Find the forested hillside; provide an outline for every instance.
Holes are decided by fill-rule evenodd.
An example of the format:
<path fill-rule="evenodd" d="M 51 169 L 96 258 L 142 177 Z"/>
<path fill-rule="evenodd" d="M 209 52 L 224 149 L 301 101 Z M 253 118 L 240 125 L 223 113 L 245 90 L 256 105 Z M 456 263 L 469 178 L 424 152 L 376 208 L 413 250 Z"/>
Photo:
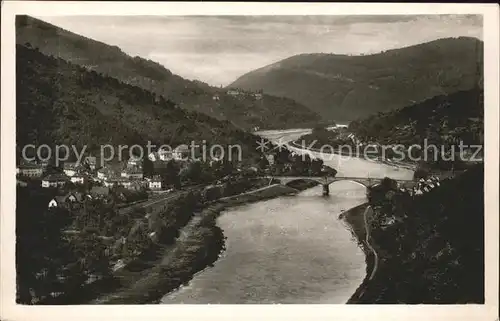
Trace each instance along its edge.
<path fill-rule="evenodd" d="M 146 144 L 149 139 L 156 145 L 167 144 L 190 144 L 193 139 L 199 144 L 204 140 L 209 144 L 241 144 L 245 156 L 256 154 L 255 147 L 256 137 L 240 130 L 229 123 L 211 118 L 203 114 L 185 111 L 169 100 L 138 87 L 123 83 L 115 79 L 53 57 L 46 56 L 36 49 L 17 45 L 17 142 L 18 148 L 27 144 L 65 144 L 81 147 L 86 144 L 89 151 L 103 144 L 111 144 L 115 146 L 122 144 Z"/>
<path fill-rule="evenodd" d="M 372 231 L 372 242 L 379 258 L 378 268 L 373 279 L 365 281 L 358 292 L 351 298 L 350 303 L 393 304 L 449 304 L 484 303 L 484 165 L 480 164 L 473 167 L 458 177 L 443 181 L 440 186 L 412 199 L 408 194 L 395 189 L 386 189 L 383 193 L 371 194 L 370 204 L 374 211 L 371 227 Z M 384 226 L 380 223 L 389 220 L 393 220 L 392 224 Z"/>
<path fill-rule="evenodd" d="M 325 118 L 340 121 L 349 121 L 375 113 L 404 107 L 438 95 L 449 94 L 462 90 L 469 90 L 478 84 L 482 87 L 483 64 L 483 42 L 475 38 L 462 37 L 441 39 L 404 48 L 390 50 L 376 54 L 356 56 L 317 53 L 297 55 L 243 75 L 229 86 L 250 90 L 262 90 L 266 93 L 291 98 L 305 105 Z"/>
<path fill-rule="evenodd" d="M 477 88 L 466 91 L 462 91 L 448 95 L 440 95 L 419 103 L 400 109 L 384 113 L 374 114 L 361 120 L 351 122 L 348 128 L 364 141 L 376 141 L 382 144 L 401 144 L 405 145 L 420 144 L 425 137 L 430 143 L 439 144 L 446 144 L 457 143 L 460 139 L 466 144 L 482 144 L 484 139 L 484 100 L 482 88 Z"/>
<path fill-rule="evenodd" d="M 156 62 L 139 57 L 132 57 L 123 52 L 119 47 L 110 45 L 78 35 L 37 19 L 27 16 L 18 16 L 16 20 L 16 44 L 28 45 L 39 50 L 44 54 L 60 58 L 101 74 L 115 78 L 121 82 L 139 87 L 173 101 L 182 108 L 186 110 L 199 112 L 221 120 L 228 120 L 237 126 L 246 129 L 257 127 L 266 128 L 288 128 L 313 126 L 322 120 L 320 116 L 299 103 L 287 98 L 279 98 L 267 95 L 261 99 L 257 99 L 250 94 L 234 97 L 227 94 L 225 89 L 213 87 L 200 81 L 191 81 L 174 74 L 168 69 Z"/>

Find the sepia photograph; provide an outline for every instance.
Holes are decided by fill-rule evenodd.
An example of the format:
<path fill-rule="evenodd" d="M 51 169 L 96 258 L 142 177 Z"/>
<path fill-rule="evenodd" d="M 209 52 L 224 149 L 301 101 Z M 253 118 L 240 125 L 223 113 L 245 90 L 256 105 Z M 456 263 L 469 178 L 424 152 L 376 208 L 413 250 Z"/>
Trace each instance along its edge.
<path fill-rule="evenodd" d="M 2 220 L 9 214 L 10 235 L 2 232 L 2 261 L 12 261 L 12 305 L 26 309 L 35 306 L 153 305 L 157 306 L 279 304 L 288 305 L 394 306 L 498 306 L 498 37 L 486 39 L 486 11 L 496 7 L 470 5 L 471 11 L 413 12 L 379 11 L 355 13 L 311 10 L 311 14 L 299 10 L 266 12 L 264 4 L 251 10 L 217 11 L 217 3 L 205 4 L 210 10 L 177 11 L 124 13 L 109 1 L 101 13 L 98 6 L 86 2 L 84 15 L 75 10 L 14 12 L 9 19 L 12 54 L 11 102 L 2 105 Z M 4 256 L 7 241 L 11 242 L 13 256 Z M 13 203 L 6 208 L 6 188 Z M 2 95 L 7 81 L 2 71 Z M 162 6 L 151 2 L 149 9 Z"/>

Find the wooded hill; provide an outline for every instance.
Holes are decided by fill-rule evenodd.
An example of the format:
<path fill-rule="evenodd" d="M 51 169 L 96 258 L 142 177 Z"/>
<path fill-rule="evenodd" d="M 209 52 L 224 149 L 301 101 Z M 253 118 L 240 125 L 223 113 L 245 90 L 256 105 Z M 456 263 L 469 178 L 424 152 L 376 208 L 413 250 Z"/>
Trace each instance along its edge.
<path fill-rule="evenodd" d="M 325 119 L 337 121 L 349 121 L 376 113 L 404 107 L 440 95 L 450 94 L 458 91 L 471 89 L 478 84 L 482 87 L 483 63 L 483 42 L 475 38 L 461 37 L 441 39 L 403 48 L 385 51 L 377 54 L 354 56 L 321 53 L 303 54 L 294 56 L 245 74 L 230 85 L 248 90 L 262 90 L 269 94 L 291 98 L 303 104 L 319 114 Z"/>
<path fill-rule="evenodd" d="M 207 144 L 234 145 L 241 145 L 244 157 L 258 154 L 255 148 L 257 137 L 241 130 L 226 121 L 220 121 L 203 114 L 183 110 L 170 100 L 133 85 L 123 83 L 116 79 L 44 54 L 36 49 L 16 45 L 17 129 L 17 143 L 18 149 L 27 144 L 59 144 L 74 145 L 80 148 L 84 145 L 88 146 L 87 151 L 98 149 L 100 145 L 109 144 L 116 146 L 123 144 L 131 145 L 136 144 L 145 145 L 149 139 L 155 145 L 168 144 L 175 147 L 179 144 L 190 144 L 192 140 L 199 144 L 206 140 Z"/>
<path fill-rule="evenodd" d="M 225 89 L 213 87 L 200 81 L 192 81 L 175 74 L 160 64 L 150 60 L 127 55 L 119 47 L 110 45 L 81 36 L 40 20 L 27 16 L 17 16 L 16 21 L 16 44 L 27 45 L 39 49 L 41 53 L 63 59 L 67 61 L 104 75 L 115 78 L 121 82 L 139 87 L 173 101 L 182 108 L 186 110 L 199 112 L 221 120 L 228 120 L 237 126 L 246 129 L 251 129 L 257 126 L 263 128 L 290 128 L 314 126 L 321 121 L 321 116 L 289 98 L 282 98 L 266 95 L 261 99 L 257 99 L 250 93 L 235 97 L 227 94 Z"/>

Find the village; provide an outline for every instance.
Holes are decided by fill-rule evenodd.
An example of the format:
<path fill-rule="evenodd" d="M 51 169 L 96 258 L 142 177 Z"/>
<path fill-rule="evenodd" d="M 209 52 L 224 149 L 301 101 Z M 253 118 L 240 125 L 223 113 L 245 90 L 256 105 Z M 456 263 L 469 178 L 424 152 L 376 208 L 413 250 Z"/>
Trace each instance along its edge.
<path fill-rule="evenodd" d="M 107 198 L 114 190 L 126 204 L 128 199 L 135 201 L 139 198 L 143 199 L 160 194 L 172 192 L 173 183 L 168 184 L 160 175 L 161 169 L 165 167 L 168 162 L 172 160 L 179 164 L 181 170 L 188 167 L 191 161 L 185 158 L 189 151 L 182 145 L 170 152 L 159 151 L 149 154 L 148 159 L 153 165 L 153 170 L 145 173 L 143 160 L 131 157 L 125 162 L 109 162 L 100 167 L 100 160 L 95 156 L 86 156 L 82 162 L 64 162 L 61 166 L 55 167 L 48 161 L 31 162 L 25 161 L 19 162 L 16 169 L 17 185 L 20 187 L 35 186 L 56 191 L 58 195 L 48 203 L 48 207 L 55 207 L 62 206 L 71 201 L 81 201 L 84 196 L 90 198 Z"/>
<path fill-rule="evenodd" d="M 294 167 L 291 154 L 280 164 L 276 164 L 275 160 L 276 154 L 262 155 L 261 159 L 244 163 L 240 161 L 223 161 L 220 153 L 216 153 L 213 159 L 203 162 L 189 156 L 191 151 L 184 145 L 180 145 L 172 150 L 158 150 L 149 154 L 146 159 L 140 159 L 131 155 L 127 161 L 110 161 L 102 165 L 98 156 L 87 156 L 80 162 L 64 162 L 61 166 L 56 166 L 49 161 L 20 161 L 16 170 L 17 183 L 18 187 L 40 188 L 56 195 L 47 205 L 47 207 L 68 207 L 70 203 L 75 202 L 82 203 L 84 198 L 105 200 L 111 198 L 123 206 L 161 197 L 177 189 L 200 184 L 205 187 L 200 189 L 206 194 L 213 194 L 210 190 L 224 185 L 226 181 L 230 180 L 234 182 L 243 177 L 284 173 L 292 171 Z"/>

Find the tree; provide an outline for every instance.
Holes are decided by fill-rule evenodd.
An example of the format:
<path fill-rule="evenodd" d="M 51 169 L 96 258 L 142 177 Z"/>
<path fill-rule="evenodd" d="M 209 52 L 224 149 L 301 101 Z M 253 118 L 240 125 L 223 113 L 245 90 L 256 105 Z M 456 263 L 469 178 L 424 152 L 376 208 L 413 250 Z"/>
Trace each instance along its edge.
<path fill-rule="evenodd" d="M 182 182 L 183 181 L 200 182 L 202 178 L 203 171 L 202 167 L 202 163 L 199 161 L 195 161 L 190 163 L 189 163 L 185 170 L 182 170 L 180 174 Z"/>
<path fill-rule="evenodd" d="M 94 276 L 101 278 L 110 275 L 111 271 L 107 248 L 99 234 L 99 230 L 92 228 L 86 228 L 73 239 L 71 243 L 75 254 L 79 263 L 83 270 L 87 279 Z"/>
<path fill-rule="evenodd" d="M 427 165 L 425 163 L 421 162 L 420 162 L 417 167 L 413 175 L 413 180 L 418 181 L 416 180 L 425 179 L 429 176 L 429 169 Z"/>
<path fill-rule="evenodd" d="M 43 191 L 40 187 L 32 188 L 17 188 L 16 225 L 16 269 L 18 285 L 17 302 L 29 304 L 35 301 L 49 297 L 51 292 L 57 291 L 62 287 L 59 277 L 63 272 L 65 266 L 71 258 L 71 251 L 69 245 L 62 231 L 69 225 L 71 218 L 68 212 L 61 208 L 55 208 L 47 209 L 47 204 L 53 196 L 47 191 Z"/>
<path fill-rule="evenodd" d="M 386 177 L 381 181 L 380 185 L 383 189 L 387 191 L 392 190 L 396 190 L 398 185 L 396 181 L 390 178 Z"/>
<path fill-rule="evenodd" d="M 145 177 L 149 177 L 153 176 L 154 172 L 154 166 L 153 162 L 148 158 L 150 157 L 144 157 L 143 160 L 143 172 Z"/>
<path fill-rule="evenodd" d="M 264 155 L 262 155 L 258 160 L 257 162 L 257 166 L 261 171 L 265 170 L 269 166 L 269 162 L 266 156 Z"/>
<path fill-rule="evenodd" d="M 327 133 L 327 129 L 322 126 L 317 126 L 312 129 L 312 135 L 321 135 L 325 133 L 326 131 Z"/>
<path fill-rule="evenodd" d="M 169 160 L 166 165 L 164 169 L 163 167 L 160 175 L 162 179 L 162 185 L 165 186 L 172 184 L 173 185 L 177 188 L 180 188 L 181 184 L 179 174 L 179 164 L 174 160 Z"/>
<path fill-rule="evenodd" d="M 146 224 L 144 222 L 140 222 L 133 226 L 128 235 L 126 239 L 126 244 L 124 248 L 124 255 L 128 257 L 135 257 L 150 246 L 151 239 L 148 236 L 148 232 Z"/>
<path fill-rule="evenodd" d="M 232 174 L 234 170 L 234 164 L 225 158 L 221 160 L 212 164 L 212 170 L 214 174 L 215 177 L 223 177 Z"/>

